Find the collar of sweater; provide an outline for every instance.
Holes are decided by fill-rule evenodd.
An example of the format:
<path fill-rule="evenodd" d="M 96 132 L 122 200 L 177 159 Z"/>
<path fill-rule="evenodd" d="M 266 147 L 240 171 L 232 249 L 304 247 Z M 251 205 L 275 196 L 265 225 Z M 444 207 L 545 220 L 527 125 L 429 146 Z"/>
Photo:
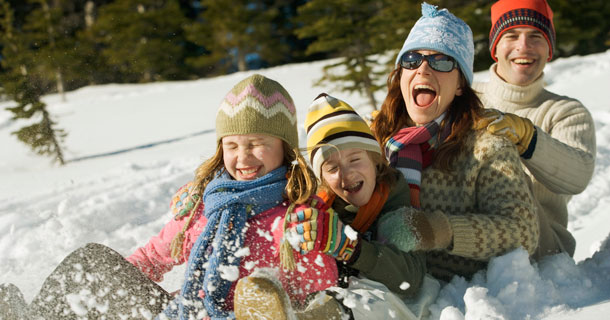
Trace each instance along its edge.
<path fill-rule="evenodd" d="M 498 76 L 496 71 L 497 67 L 497 63 L 494 63 L 489 70 L 490 79 L 488 85 L 488 93 L 492 93 L 496 99 L 502 101 L 503 104 L 509 103 L 513 104 L 513 108 L 516 109 L 527 107 L 535 103 L 541 93 L 544 89 L 543 72 L 531 85 L 523 86 L 515 85 L 508 83 Z"/>

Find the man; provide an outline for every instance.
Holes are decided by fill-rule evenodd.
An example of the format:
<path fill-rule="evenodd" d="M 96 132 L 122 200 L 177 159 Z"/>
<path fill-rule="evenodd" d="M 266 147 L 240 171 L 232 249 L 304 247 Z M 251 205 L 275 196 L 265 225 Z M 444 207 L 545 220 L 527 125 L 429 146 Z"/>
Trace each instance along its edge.
<path fill-rule="evenodd" d="M 594 169 L 596 149 L 594 122 L 588 110 L 577 100 L 555 94 L 544 89 L 543 70 L 546 62 L 552 60 L 555 44 L 555 34 L 552 11 L 545 0 L 500 0 L 493 5 L 491 11 L 492 28 L 490 32 L 490 49 L 492 58 L 497 62 L 490 67 L 490 82 L 472 84 L 485 107 L 501 110 L 504 115 L 489 114 L 496 119 L 487 126 L 487 130 L 493 133 L 506 136 L 514 142 L 521 155 L 526 173 L 530 176 L 534 194 L 539 203 L 540 223 L 540 243 L 535 258 L 559 252 L 566 252 L 573 257 L 576 241 L 567 229 L 568 214 L 567 204 L 572 195 L 582 192 L 590 181 Z"/>

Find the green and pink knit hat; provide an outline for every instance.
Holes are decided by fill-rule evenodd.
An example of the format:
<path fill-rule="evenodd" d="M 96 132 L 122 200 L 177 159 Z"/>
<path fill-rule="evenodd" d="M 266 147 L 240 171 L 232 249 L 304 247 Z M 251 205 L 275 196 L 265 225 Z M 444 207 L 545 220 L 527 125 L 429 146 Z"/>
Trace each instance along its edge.
<path fill-rule="evenodd" d="M 216 123 L 217 142 L 221 140 L 224 136 L 240 134 L 266 134 L 279 138 L 286 142 L 293 148 L 298 148 L 298 139 L 296 109 L 292 99 L 288 92 L 277 82 L 259 74 L 255 74 L 241 81 L 230 90 L 223 100 L 217 114 Z"/>

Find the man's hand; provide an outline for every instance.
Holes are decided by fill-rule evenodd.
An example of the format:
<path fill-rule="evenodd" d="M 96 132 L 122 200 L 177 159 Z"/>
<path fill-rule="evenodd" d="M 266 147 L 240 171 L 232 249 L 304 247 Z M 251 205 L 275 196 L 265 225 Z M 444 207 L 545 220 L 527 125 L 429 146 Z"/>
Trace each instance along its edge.
<path fill-rule="evenodd" d="M 486 128 L 487 131 L 495 135 L 501 135 L 506 137 L 515 144 L 520 155 L 523 155 L 529 148 L 536 130 L 533 124 L 529 119 L 521 117 L 511 113 L 503 113 L 494 109 L 485 109 L 480 120 L 475 123 L 474 128 L 477 129 L 481 129 Z"/>

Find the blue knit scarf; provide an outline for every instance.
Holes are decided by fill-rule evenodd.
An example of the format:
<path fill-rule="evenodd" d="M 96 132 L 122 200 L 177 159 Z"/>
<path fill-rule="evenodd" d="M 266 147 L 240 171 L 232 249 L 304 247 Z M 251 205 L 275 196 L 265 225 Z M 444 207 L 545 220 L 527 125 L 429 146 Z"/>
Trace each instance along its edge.
<path fill-rule="evenodd" d="M 283 200 L 282 196 L 287 182 L 286 176 L 287 169 L 283 166 L 259 178 L 249 181 L 235 181 L 226 172 L 218 176 L 207 185 L 203 195 L 207 224 L 192 248 L 188 261 L 185 279 L 180 295 L 168 306 L 164 312 L 170 319 L 189 319 L 189 316 L 195 316 L 198 320 L 204 309 L 212 319 L 234 319 L 234 313 L 226 310 L 225 301 L 233 281 L 222 278 L 220 267 L 229 271 L 228 278 L 237 277 L 234 273 L 238 271 L 241 258 L 234 255 L 236 251 L 242 248 L 244 240 L 247 220 L 280 204 Z M 206 296 L 202 299 L 199 294 L 202 289 Z"/>

